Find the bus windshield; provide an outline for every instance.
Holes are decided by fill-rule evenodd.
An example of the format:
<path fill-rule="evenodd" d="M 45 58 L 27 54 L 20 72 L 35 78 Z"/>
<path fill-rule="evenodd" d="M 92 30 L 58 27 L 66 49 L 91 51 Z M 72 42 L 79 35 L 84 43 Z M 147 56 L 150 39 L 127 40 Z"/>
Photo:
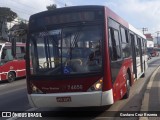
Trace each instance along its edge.
<path fill-rule="evenodd" d="M 0 45 L 0 62 L 1 60 L 1 56 L 2 52 L 1 51 L 2 45 Z"/>
<path fill-rule="evenodd" d="M 32 67 L 31 74 L 46 75 L 56 75 L 81 74 L 95 72 L 101 72 L 102 68 L 102 27 L 98 25 L 96 26 L 90 26 L 72 27 L 50 30 L 45 30 L 40 32 L 32 33 L 31 35 L 30 44 L 31 49 L 30 53 L 31 55 Z"/>

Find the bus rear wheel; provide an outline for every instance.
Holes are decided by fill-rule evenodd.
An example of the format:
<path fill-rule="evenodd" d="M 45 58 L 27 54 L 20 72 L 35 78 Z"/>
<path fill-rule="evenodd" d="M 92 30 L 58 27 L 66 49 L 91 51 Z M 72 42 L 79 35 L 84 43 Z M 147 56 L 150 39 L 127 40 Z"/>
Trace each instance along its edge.
<path fill-rule="evenodd" d="M 14 81 L 16 77 L 14 73 L 13 72 L 9 72 L 8 75 L 8 82 L 13 82 Z"/>
<path fill-rule="evenodd" d="M 126 90 L 127 88 L 126 93 L 123 97 L 123 99 L 127 99 L 129 97 L 130 89 L 130 81 L 128 73 L 126 76 Z"/>

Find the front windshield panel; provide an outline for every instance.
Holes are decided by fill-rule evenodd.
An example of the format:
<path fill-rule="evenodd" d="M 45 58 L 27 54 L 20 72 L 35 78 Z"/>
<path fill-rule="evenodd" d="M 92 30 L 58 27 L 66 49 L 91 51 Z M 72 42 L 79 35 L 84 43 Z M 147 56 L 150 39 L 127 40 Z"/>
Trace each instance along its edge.
<path fill-rule="evenodd" d="M 1 56 L 2 52 L 1 47 L 2 49 L 2 45 L 0 45 L 0 59 L 1 61 Z"/>
<path fill-rule="evenodd" d="M 95 72 L 101 72 L 102 68 L 102 27 L 100 26 L 85 26 L 80 28 L 76 27 L 71 27 L 59 29 L 40 32 L 32 34 L 31 35 L 31 45 L 30 47 L 31 49 L 30 54 L 31 52 L 32 67 L 31 74 L 48 75 L 60 75 L 81 74 Z"/>

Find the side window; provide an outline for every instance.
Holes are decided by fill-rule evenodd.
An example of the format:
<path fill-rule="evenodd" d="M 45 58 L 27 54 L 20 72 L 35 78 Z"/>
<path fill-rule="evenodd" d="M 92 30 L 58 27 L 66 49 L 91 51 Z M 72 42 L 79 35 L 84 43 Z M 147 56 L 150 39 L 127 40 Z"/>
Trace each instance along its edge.
<path fill-rule="evenodd" d="M 144 47 L 143 40 L 144 39 L 140 38 L 141 48 L 142 56 L 144 53 Z"/>
<path fill-rule="evenodd" d="M 128 38 L 128 34 L 127 30 L 121 27 L 121 36 L 122 44 L 121 42 L 122 50 L 122 54 L 123 58 L 126 58 L 130 56 L 131 54 L 130 50 L 131 52 L 130 47 L 130 46 Z"/>
<path fill-rule="evenodd" d="M 19 54 L 21 53 L 21 51 L 20 47 L 16 47 L 16 53 Z"/>
<path fill-rule="evenodd" d="M 136 51 L 136 56 L 140 56 L 140 44 L 141 40 L 138 36 L 137 38 L 136 41 L 137 39 Z"/>
<path fill-rule="evenodd" d="M 143 39 L 142 40 L 144 47 L 144 52 L 142 53 L 146 54 L 147 50 L 147 46 L 146 48 L 147 44 L 146 46 L 146 41 L 147 40 Z"/>
<path fill-rule="evenodd" d="M 122 42 L 124 43 L 128 43 L 127 36 L 124 28 L 121 27 L 121 34 Z"/>
<path fill-rule="evenodd" d="M 134 35 L 135 39 L 135 45 L 137 46 L 138 45 L 137 41 L 137 37 L 138 36 Z"/>
<path fill-rule="evenodd" d="M 11 49 L 6 49 L 6 54 L 4 58 L 5 61 L 9 61 L 13 60 L 13 55 L 12 57 Z"/>
<path fill-rule="evenodd" d="M 120 43 L 119 34 L 118 30 L 116 30 L 112 28 L 110 28 L 109 31 L 110 32 L 109 35 L 110 35 L 109 38 L 110 38 L 109 41 L 110 53 L 112 62 L 113 61 L 115 61 L 121 58 L 121 54 Z"/>
<path fill-rule="evenodd" d="M 23 46 L 21 47 L 16 47 L 16 55 L 17 59 L 24 59 L 25 52 L 25 48 Z"/>
<path fill-rule="evenodd" d="M 113 53 L 114 55 L 113 50 L 111 37 L 111 29 L 109 28 L 108 32 L 109 30 L 109 54 L 112 61 L 114 58 Z"/>
<path fill-rule="evenodd" d="M 145 41 L 142 37 L 141 39 L 142 51 L 143 56 L 146 52 Z"/>
<path fill-rule="evenodd" d="M 129 33 L 131 43 L 131 47 L 132 51 L 131 49 L 132 54 L 135 53 L 135 38 L 133 34 L 131 33 Z"/>
<path fill-rule="evenodd" d="M 114 36 L 116 44 L 115 43 L 115 48 L 113 49 L 116 49 L 117 53 L 117 59 L 121 58 L 121 52 L 120 45 L 119 32 L 116 30 L 114 30 Z"/>

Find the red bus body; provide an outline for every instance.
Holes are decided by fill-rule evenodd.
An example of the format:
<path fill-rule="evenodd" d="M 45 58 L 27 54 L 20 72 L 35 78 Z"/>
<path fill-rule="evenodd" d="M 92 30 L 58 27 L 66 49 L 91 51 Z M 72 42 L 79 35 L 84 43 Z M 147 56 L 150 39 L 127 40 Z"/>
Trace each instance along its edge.
<path fill-rule="evenodd" d="M 28 78 L 27 76 L 28 97 L 31 105 L 35 107 L 74 107 L 97 106 L 103 106 L 112 104 L 118 100 L 122 99 L 126 95 L 127 91 L 127 79 L 129 79 L 129 86 L 132 86 L 135 80 L 139 78 L 144 72 L 147 67 L 144 59 L 146 58 L 141 53 L 140 57 L 135 57 L 134 60 L 132 55 L 127 56 L 127 53 L 124 53 L 125 59 L 121 55 L 117 60 L 113 60 L 116 58 L 111 58 L 110 54 L 111 50 L 109 48 L 109 34 L 117 32 L 112 29 L 114 27 L 114 23 L 120 26 L 123 26 L 128 33 L 129 38 L 129 32 L 134 32 L 141 41 L 143 39 L 139 37 L 142 34 L 137 33 L 132 29 L 131 31 L 128 23 L 106 7 L 100 6 L 83 6 L 81 7 L 61 8 L 60 11 L 64 9 L 64 10 L 71 11 L 77 10 L 81 11 L 86 10 L 90 11 L 100 9 L 104 17 L 103 22 L 97 23 L 88 22 L 88 25 L 101 24 L 103 29 L 102 54 L 103 58 L 102 71 L 92 74 L 93 73 L 87 74 L 82 74 L 74 75 L 76 74 L 58 75 L 51 75 L 48 73 L 45 75 L 38 74 L 33 72 L 34 66 L 34 61 L 30 65 L 30 60 L 34 59 L 33 56 L 29 60 L 29 56 L 34 53 L 29 53 L 30 49 L 28 47 L 27 54 L 27 67 L 29 68 L 27 72 Z M 37 18 L 33 16 L 30 19 L 30 23 L 32 19 L 39 20 L 37 19 L 41 14 L 43 16 L 38 19 L 48 16 L 52 16 L 50 12 L 42 12 L 44 13 L 37 14 Z M 35 32 L 39 28 L 32 30 L 31 26 L 32 22 L 29 29 L 30 35 Z M 139 62 L 135 60 L 138 60 L 143 64 L 139 66 L 135 65 L 133 61 L 137 63 Z M 56 15 L 61 14 L 57 8 Z M 41 67 L 45 67 L 43 66 L 48 62 L 44 62 Z M 138 72 L 140 69 L 141 73 L 139 75 Z M 42 60 L 39 59 L 39 65 Z M 76 23 L 72 25 L 76 27 Z M 135 66 L 136 72 L 133 70 Z M 30 42 L 27 43 L 29 46 Z M 65 70 L 70 70 L 68 69 L 62 69 Z M 119 30 L 119 35 L 121 33 Z M 125 43 L 128 45 L 130 43 Z M 57 62 L 52 62 L 55 64 Z M 62 61 L 58 61 L 59 63 Z M 85 54 L 85 52 L 82 53 Z"/>
<path fill-rule="evenodd" d="M 7 43 L 0 43 L 0 64 L 1 62 L 0 67 L 0 79 L 1 81 L 5 80 L 9 80 L 7 81 L 11 82 L 16 79 L 14 78 L 20 77 L 24 77 L 26 74 L 26 69 L 24 57 L 25 53 L 25 44 L 23 43 L 17 43 L 16 46 L 17 51 L 16 54 L 16 58 L 13 57 L 11 51 L 11 43 L 5 42 Z"/>

